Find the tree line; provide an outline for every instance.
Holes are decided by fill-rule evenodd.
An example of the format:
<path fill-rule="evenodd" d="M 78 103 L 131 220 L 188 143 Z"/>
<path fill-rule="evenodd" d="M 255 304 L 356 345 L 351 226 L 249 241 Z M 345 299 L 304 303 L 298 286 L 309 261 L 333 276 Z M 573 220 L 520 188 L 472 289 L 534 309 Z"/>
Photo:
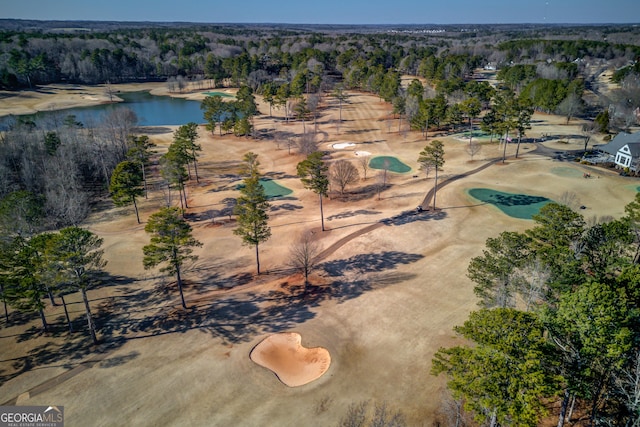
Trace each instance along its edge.
<path fill-rule="evenodd" d="M 216 26 L 195 28 L 136 28 L 78 34 L 7 31 L 0 33 L 0 84 L 6 88 L 17 88 L 52 82 L 97 83 L 149 80 L 167 80 L 171 90 L 199 89 L 206 78 L 216 86 L 248 86 L 257 94 L 263 95 L 271 107 L 290 97 L 285 90 L 295 98 L 301 93 L 312 94 L 329 91 L 338 83 L 344 88 L 368 91 L 391 103 L 402 115 L 403 103 L 415 112 L 417 100 L 407 100 L 400 83 L 400 76 L 406 74 L 426 78 L 423 96 L 437 104 L 428 114 L 436 125 L 443 118 L 442 103 L 452 106 L 471 96 L 479 98 L 485 108 L 488 102 L 487 89 L 473 79 L 474 69 L 490 64 L 499 70 L 498 79 L 517 93 L 531 99 L 534 108 L 541 111 L 567 114 L 568 118 L 585 114 L 592 117 L 607 110 L 615 127 L 625 130 L 633 123 L 632 111 L 640 105 L 640 75 L 635 64 L 623 68 L 613 76 L 621 88 L 611 96 L 601 94 L 595 105 L 587 106 L 582 96 L 585 89 L 591 89 L 603 68 L 627 65 L 638 57 L 638 45 L 618 43 L 615 31 L 634 37 L 633 28 L 601 28 L 613 41 L 591 40 L 588 35 L 575 28 L 538 30 L 562 39 L 531 38 L 528 31 L 516 32 L 478 30 L 475 38 L 462 38 L 454 33 L 445 33 L 440 37 L 422 35 L 354 32 L 348 35 L 330 32 L 323 33 L 277 28 L 254 28 L 238 29 Z M 459 114 L 453 107 L 450 119 L 455 124 Z M 412 124 L 417 129 L 416 122 L 426 123 L 426 117 L 421 117 Z M 286 107 L 287 117 L 294 111 Z"/>
<path fill-rule="evenodd" d="M 109 113 L 101 122 L 86 125 L 77 121 L 75 116 L 53 114 L 46 120 L 19 117 L 9 120 L 4 131 L 0 132 L 0 180 L 3 184 L 0 188 L 0 199 L 8 198 L 19 199 L 25 204 L 39 206 L 39 228 L 46 229 L 75 225 L 81 222 L 87 214 L 90 203 L 107 188 L 116 165 L 126 157 L 132 141 L 130 136 L 137 121 L 134 113 L 127 109 Z"/>

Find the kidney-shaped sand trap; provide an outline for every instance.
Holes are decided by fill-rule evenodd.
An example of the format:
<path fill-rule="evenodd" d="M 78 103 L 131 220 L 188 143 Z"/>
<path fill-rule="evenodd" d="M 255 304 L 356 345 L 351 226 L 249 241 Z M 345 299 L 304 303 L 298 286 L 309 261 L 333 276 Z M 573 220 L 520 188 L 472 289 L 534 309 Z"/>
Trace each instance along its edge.
<path fill-rule="evenodd" d="M 250 353 L 251 360 L 260 365 L 274 372 L 281 382 L 290 387 L 301 386 L 317 379 L 327 371 L 331 362 L 329 351 L 322 347 L 306 348 L 301 345 L 301 335 L 297 333 L 280 333 L 271 335 L 259 343 Z"/>

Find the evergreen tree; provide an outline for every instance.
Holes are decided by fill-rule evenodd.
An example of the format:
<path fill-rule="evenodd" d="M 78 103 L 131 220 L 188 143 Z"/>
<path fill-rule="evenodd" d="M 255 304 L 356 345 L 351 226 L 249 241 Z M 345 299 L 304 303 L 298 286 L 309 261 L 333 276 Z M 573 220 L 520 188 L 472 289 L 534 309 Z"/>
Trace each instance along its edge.
<path fill-rule="evenodd" d="M 129 145 L 130 147 L 127 153 L 127 159 L 133 162 L 136 162 L 140 164 L 144 185 L 144 193 L 146 199 L 147 197 L 147 190 L 146 167 L 149 163 L 152 153 L 151 149 L 156 145 L 150 141 L 148 136 L 144 135 L 136 136 L 132 134 L 129 138 Z"/>
<path fill-rule="evenodd" d="M 433 199 L 433 209 L 436 210 L 436 198 L 438 174 L 439 170 L 444 164 L 444 147 L 442 142 L 438 140 L 434 140 L 419 153 L 418 163 L 425 166 L 432 167 L 435 169 L 435 177 Z"/>
<path fill-rule="evenodd" d="M 214 134 L 216 126 L 220 124 L 220 137 L 222 134 L 222 123 L 227 116 L 228 106 L 222 99 L 221 95 L 215 95 L 213 96 L 207 96 L 202 102 L 200 108 L 205 111 L 203 112 L 204 118 L 207 123 L 207 130 L 210 130 Z"/>
<path fill-rule="evenodd" d="M 184 186 L 184 182 L 188 179 L 188 174 L 185 165 L 185 158 L 179 150 L 173 149 L 173 143 L 168 152 L 163 155 L 160 159 L 161 176 L 166 180 L 169 191 L 173 183 L 178 186 L 180 201 L 182 208 L 188 208 Z"/>
<path fill-rule="evenodd" d="M 257 268 L 257 274 L 260 274 L 259 245 L 268 240 L 271 236 L 271 231 L 268 225 L 268 216 L 267 212 L 270 206 L 268 202 L 264 189 L 260 181 L 260 174 L 258 169 L 259 163 L 255 154 L 250 152 L 246 154 L 244 158 L 246 170 L 248 173 L 240 190 L 241 195 L 238 199 L 234 211 L 237 216 L 238 227 L 233 232 L 242 238 L 243 244 L 255 247 L 255 251 Z"/>
<path fill-rule="evenodd" d="M 130 204 L 134 205 L 138 225 L 140 221 L 139 213 L 136 201 L 136 197 L 142 196 L 144 193 L 142 168 L 130 161 L 123 161 L 117 165 L 111 176 L 111 181 L 109 191 L 116 206 L 125 206 Z"/>
<path fill-rule="evenodd" d="M 193 162 L 196 176 L 196 181 L 199 182 L 197 163 L 198 152 L 202 150 L 201 145 L 194 143 L 198 135 L 197 129 L 198 125 L 193 122 L 188 123 L 188 124 L 180 126 L 176 131 L 174 135 L 174 140 L 173 144 L 177 144 L 182 153 L 182 157 L 186 159 L 188 165 L 188 162 Z"/>
<path fill-rule="evenodd" d="M 61 229 L 54 241 L 52 251 L 59 273 L 62 277 L 61 281 L 67 284 L 71 290 L 80 290 L 82 297 L 89 330 L 93 343 L 97 344 L 98 340 L 87 294 L 87 290 L 96 283 L 98 274 L 107 263 L 102 258 L 104 252 L 101 248 L 103 240 L 89 231 L 78 227 L 73 226 Z"/>
<path fill-rule="evenodd" d="M 145 227 L 145 231 L 151 235 L 151 243 L 143 247 L 143 265 L 146 270 L 164 263 L 164 266 L 159 270 L 164 273 L 175 274 L 183 308 L 187 309 L 183 293 L 182 273 L 185 262 L 197 260 L 197 256 L 192 255 L 192 248 L 203 245 L 193 237 L 191 227 L 180 215 L 179 210 L 175 207 L 166 207 L 150 216 L 149 220 Z"/>
<path fill-rule="evenodd" d="M 309 154 L 306 159 L 297 164 L 297 173 L 301 180 L 305 188 L 309 189 L 318 194 L 320 207 L 321 219 L 321 230 L 325 232 L 324 223 L 322 197 L 327 196 L 329 184 L 328 171 L 328 167 L 322 159 L 324 153 L 316 151 L 316 152 Z"/>
<path fill-rule="evenodd" d="M 43 330 L 48 331 L 48 324 L 44 311 L 45 306 L 44 297 L 48 295 L 50 290 L 45 279 L 45 272 L 51 267 L 46 264 L 44 254 L 47 240 L 43 234 L 41 238 L 35 237 L 29 240 L 21 236 L 17 236 L 8 244 L 2 245 L 3 252 L 0 256 L 0 274 L 3 285 L 3 297 L 9 305 L 22 312 L 38 313 L 41 319 Z"/>
<path fill-rule="evenodd" d="M 542 399 L 553 397 L 560 388 L 560 379 L 551 369 L 554 363 L 551 348 L 545 338 L 543 326 L 533 314 L 505 308 L 473 312 L 462 327 L 455 327 L 456 331 L 477 344 L 473 347 L 461 346 L 438 350 L 433 361 L 432 374 L 447 373 L 448 385 L 456 398 L 465 398 L 465 408 L 473 411 L 478 421 L 493 427 L 500 425 L 537 426 L 541 417 L 549 413 Z"/>

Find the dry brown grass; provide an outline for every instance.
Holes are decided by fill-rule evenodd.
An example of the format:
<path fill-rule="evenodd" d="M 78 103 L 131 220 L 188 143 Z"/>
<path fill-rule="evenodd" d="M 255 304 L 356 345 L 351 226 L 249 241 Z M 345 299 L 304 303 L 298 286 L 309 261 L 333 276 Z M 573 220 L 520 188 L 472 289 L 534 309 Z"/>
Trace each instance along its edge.
<path fill-rule="evenodd" d="M 0 331 L 0 404 L 17 398 L 20 404 L 64 405 L 70 425 L 301 425 L 335 425 L 351 403 L 372 399 L 402 410 L 410 425 L 430 425 L 440 404 L 438 397 L 446 381 L 429 375 L 431 357 L 441 347 L 462 343 L 451 330 L 477 307 L 472 284 L 464 275 L 470 258 L 480 254 L 486 239 L 505 230 L 525 230 L 532 222 L 510 218 L 492 207 L 480 204 L 465 193 L 467 188 L 486 187 L 559 199 L 566 190 L 577 194 L 589 215 L 619 217 L 635 193 L 634 182 L 604 171 L 591 180 L 560 175 L 554 167 L 584 167 L 531 154 L 532 146 L 523 147 L 524 156 L 455 182 L 438 192 L 439 215 L 407 216 L 358 236 L 358 230 L 415 208 L 434 183 L 417 170 L 417 154 L 426 144 L 419 133 L 397 134 L 395 122 L 390 133 L 383 119 L 389 107 L 374 96 L 353 92 L 343 107 L 343 124 L 336 134 L 337 107 L 326 97 L 318 128 L 326 134 L 321 148 L 330 151 L 330 159 L 355 160 L 355 150 L 396 156 L 415 170 L 404 175 L 390 174 L 390 184 L 379 201 L 375 194 L 358 191 L 374 182 L 374 171 L 345 197 L 325 200 L 325 220 L 328 231 L 321 233 L 317 196 L 302 187 L 294 168 L 303 157 L 277 148 L 273 141 L 213 136 L 201 130 L 203 184 L 187 188 L 195 237 L 205 245 L 197 251 L 200 259 L 186 275 L 188 312 L 180 310 L 173 280 L 142 269 L 142 247 L 149 240 L 134 216 L 95 212 L 84 225 L 102 237 L 110 276 L 104 286 L 88 292 L 104 345 L 101 361 L 68 375 L 68 371 L 95 357 L 88 349 L 82 331 L 69 337 L 63 328 L 54 334 L 39 335 L 37 319 L 27 319 Z M 220 211 L 236 193 L 235 165 L 248 150 L 259 154 L 262 172 L 295 191 L 290 197 L 274 201 L 270 221 L 273 237 L 261 247 L 261 262 L 267 273 L 256 279 L 253 250 L 242 246 L 230 222 L 220 216 L 212 227 L 211 211 Z M 333 362 L 324 377 L 292 390 L 249 360 L 249 351 L 265 337 L 273 332 L 299 332 L 308 347 L 325 347 Z M 355 235 L 324 260 L 326 273 L 314 278 L 307 296 L 300 295 L 301 276 L 289 274 L 285 267 L 291 238 L 302 230 L 314 230 L 324 248 L 350 235 Z M 486 145 L 471 163 L 462 141 L 444 136 L 446 162 L 442 179 L 476 167 L 501 153 L 497 145 Z M 537 115 L 530 136 L 579 134 L 579 122 L 566 126 L 562 117 Z M 302 134 L 301 123 L 283 124 L 281 111 L 274 110 L 276 120 L 261 116 L 254 121 L 259 130 L 273 129 Z M 143 221 L 163 204 L 159 191 L 140 204 Z M 84 326 L 78 296 L 68 296 L 78 329 Z M 544 143 L 559 150 L 582 148 L 581 140 L 568 144 Z M 355 142 L 354 150 L 328 150 L 334 142 Z M 47 307 L 48 319 L 60 323 L 61 307 Z M 162 148 L 171 141 L 171 133 L 151 136 Z M 57 376 L 60 381 L 36 388 Z"/>

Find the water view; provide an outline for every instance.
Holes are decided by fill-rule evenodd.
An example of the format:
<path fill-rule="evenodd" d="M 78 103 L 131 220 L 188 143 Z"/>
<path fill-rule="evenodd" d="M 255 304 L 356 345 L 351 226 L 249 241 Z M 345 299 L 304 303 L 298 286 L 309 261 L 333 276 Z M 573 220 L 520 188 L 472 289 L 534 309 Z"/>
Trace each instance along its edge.
<path fill-rule="evenodd" d="M 101 121 L 104 116 L 117 109 L 128 108 L 138 116 L 138 126 L 183 125 L 190 122 L 204 123 L 203 112 L 200 108 L 200 102 L 178 98 L 151 95 L 148 91 L 119 93 L 118 95 L 124 102 L 87 107 L 81 107 L 38 113 L 34 116 L 37 121 L 55 115 L 63 118 L 69 115 L 76 115 L 76 120 L 86 125 Z"/>

